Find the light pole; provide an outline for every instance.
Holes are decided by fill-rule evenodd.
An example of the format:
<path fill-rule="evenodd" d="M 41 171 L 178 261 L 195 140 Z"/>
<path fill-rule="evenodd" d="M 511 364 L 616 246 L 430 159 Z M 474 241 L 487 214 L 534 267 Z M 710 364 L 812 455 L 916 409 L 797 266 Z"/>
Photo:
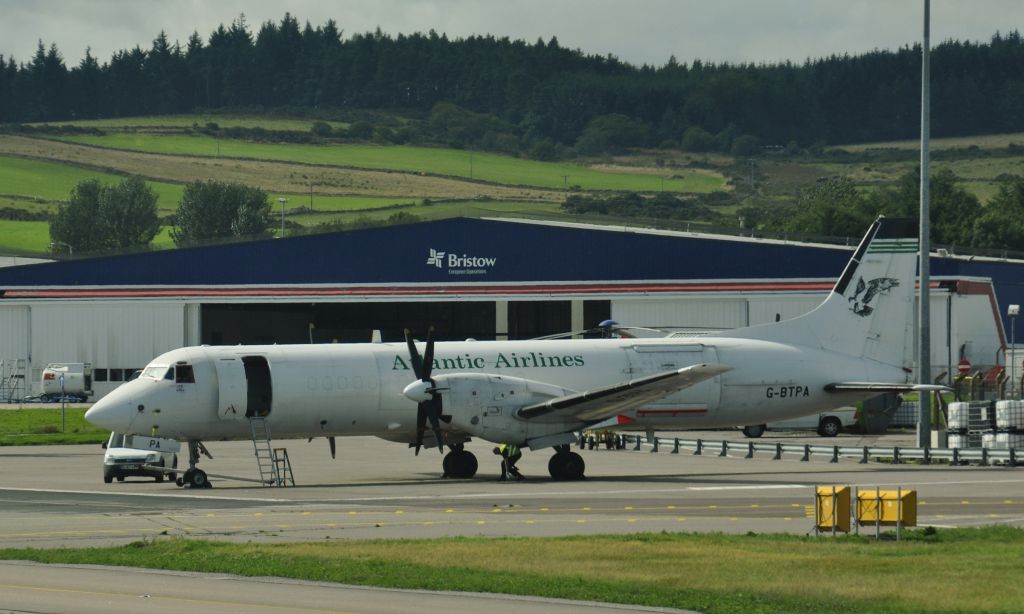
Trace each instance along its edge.
<path fill-rule="evenodd" d="M 281 230 L 280 237 L 284 238 L 285 234 L 285 203 L 288 202 L 288 198 L 280 197 L 276 199 L 281 205 Z"/>
<path fill-rule="evenodd" d="M 1011 383 L 1010 390 L 1010 397 L 1015 399 L 1015 388 L 1016 384 L 1015 377 L 1015 363 L 1016 359 L 1015 352 L 1015 320 L 1020 310 L 1020 304 L 1012 304 L 1008 306 L 1008 316 L 1010 317 L 1011 325 L 1010 354 L 1011 352 L 1010 365 L 1010 379 Z"/>
<path fill-rule="evenodd" d="M 60 241 L 52 241 L 50 244 L 51 251 L 55 246 L 62 246 L 68 248 L 69 257 L 73 257 L 73 246 L 67 243 Z"/>

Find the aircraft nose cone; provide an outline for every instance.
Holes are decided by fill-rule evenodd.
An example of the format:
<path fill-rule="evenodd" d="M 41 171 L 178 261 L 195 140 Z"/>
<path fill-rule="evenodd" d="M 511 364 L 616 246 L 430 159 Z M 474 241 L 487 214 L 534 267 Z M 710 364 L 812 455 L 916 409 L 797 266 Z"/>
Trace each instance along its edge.
<path fill-rule="evenodd" d="M 93 404 L 86 412 L 84 416 L 87 421 L 103 429 L 123 433 L 128 430 L 133 416 L 130 400 L 127 396 L 119 394 L 115 391 Z"/>

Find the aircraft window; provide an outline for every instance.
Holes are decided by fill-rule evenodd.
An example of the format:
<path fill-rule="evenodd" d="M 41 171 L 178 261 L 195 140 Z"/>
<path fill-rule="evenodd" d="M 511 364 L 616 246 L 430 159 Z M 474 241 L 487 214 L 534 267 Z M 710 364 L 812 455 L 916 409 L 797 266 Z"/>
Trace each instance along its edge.
<path fill-rule="evenodd" d="M 170 380 L 172 381 L 174 378 L 174 368 L 172 367 L 167 367 L 165 375 L 164 373 L 163 379 Z"/>
<path fill-rule="evenodd" d="M 153 379 L 163 379 L 171 370 L 165 366 L 150 366 L 145 368 L 142 374 L 142 377 Z"/>
<path fill-rule="evenodd" d="M 175 383 L 195 383 L 194 377 L 193 368 L 191 365 L 182 365 L 178 364 L 176 367 Z"/>

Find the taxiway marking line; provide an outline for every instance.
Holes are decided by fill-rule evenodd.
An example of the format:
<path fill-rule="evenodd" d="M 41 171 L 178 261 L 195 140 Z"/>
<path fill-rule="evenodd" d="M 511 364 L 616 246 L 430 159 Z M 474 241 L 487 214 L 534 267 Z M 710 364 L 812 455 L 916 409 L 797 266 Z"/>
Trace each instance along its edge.
<path fill-rule="evenodd" d="M 271 503 L 281 503 L 285 504 L 303 502 L 291 499 L 285 499 L 250 497 L 204 496 L 200 495 L 179 494 L 145 493 L 114 491 L 99 491 L 56 489 L 24 488 L 11 487 L 0 487 L 0 492 L 23 492 L 92 495 L 112 495 L 119 496 L 182 499 L 191 499 L 233 501 L 243 502 L 247 501 Z"/>
<path fill-rule="evenodd" d="M 261 609 L 287 611 L 322 612 L 338 614 L 356 614 L 356 612 L 333 609 L 306 608 L 292 605 L 282 606 L 236 601 L 201 599 L 163 595 L 149 593 L 145 595 L 146 599 L 219 606 L 233 606 L 250 607 Z M 88 595 L 93 595 L 103 597 L 118 597 L 136 601 L 140 596 L 136 593 L 59 588 L 28 585 L 4 584 L 0 583 L 0 588 L 6 589 L 48 593 L 58 593 Z"/>
<path fill-rule="evenodd" d="M 705 491 L 748 490 L 813 489 L 812 485 L 798 484 L 766 484 L 762 485 L 734 485 L 668 488 L 656 489 L 636 489 L 581 491 L 561 491 L 557 492 L 539 491 L 499 492 L 452 494 L 426 495 L 384 496 L 357 497 L 338 499 L 320 499 L 315 502 L 322 503 L 377 501 L 426 500 L 439 499 L 468 499 L 492 497 L 562 497 L 597 496 L 623 494 L 667 493 L 677 493 L 689 491 Z"/>

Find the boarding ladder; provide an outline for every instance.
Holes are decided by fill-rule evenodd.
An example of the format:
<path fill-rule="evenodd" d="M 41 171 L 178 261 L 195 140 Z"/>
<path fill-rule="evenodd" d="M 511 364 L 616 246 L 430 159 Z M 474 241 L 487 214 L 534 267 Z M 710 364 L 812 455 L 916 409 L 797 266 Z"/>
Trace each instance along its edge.
<path fill-rule="evenodd" d="M 254 449 L 261 483 L 268 486 L 280 486 L 295 485 L 294 478 L 286 448 L 272 448 L 270 427 L 265 417 L 259 416 L 253 416 L 249 418 Z"/>
<path fill-rule="evenodd" d="M 0 400 L 5 401 L 9 403 L 18 400 L 25 396 L 25 359 L 10 359 L 8 360 L 0 360 Z"/>

